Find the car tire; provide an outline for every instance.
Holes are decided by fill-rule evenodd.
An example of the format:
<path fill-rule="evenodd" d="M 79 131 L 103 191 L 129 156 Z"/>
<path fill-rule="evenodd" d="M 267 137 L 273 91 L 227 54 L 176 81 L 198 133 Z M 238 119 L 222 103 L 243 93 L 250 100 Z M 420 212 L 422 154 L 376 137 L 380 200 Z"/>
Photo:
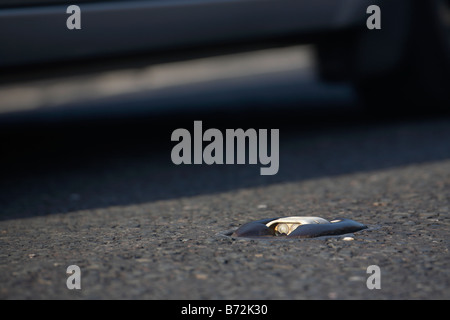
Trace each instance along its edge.
<path fill-rule="evenodd" d="M 432 110 L 442 110 L 450 108 L 450 34 L 449 27 L 450 21 L 445 21 L 444 13 L 450 16 L 450 1 L 436 0 L 428 0 L 426 1 L 414 1 L 412 5 L 412 17 L 408 21 L 406 46 L 398 65 L 388 72 L 375 77 L 358 79 L 355 83 L 357 91 L 368 110 L 383 109 L 417 112 Z"/>
<path fill-rule="evenodd" d="M 364 106 L 371 112 L 388 111 L 412 112 L 417 111 L 450 109 L 450 0 L 398 0 L 381 2 L 381 30 L 369 30 L 365 25 L 356 30 L 349 30 L 326 37 L 316 45 L 319 64 L 319 73 L 324 80 L 338 81 L 343 80 L 352 82 Z"/>

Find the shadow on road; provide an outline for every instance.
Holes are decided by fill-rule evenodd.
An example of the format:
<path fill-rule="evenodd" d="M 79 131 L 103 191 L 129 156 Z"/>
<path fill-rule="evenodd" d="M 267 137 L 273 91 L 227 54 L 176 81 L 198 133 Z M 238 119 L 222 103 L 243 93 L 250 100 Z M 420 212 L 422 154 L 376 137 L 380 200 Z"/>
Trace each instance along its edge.
<path fill-rule="evenodd" d="M 450 158 L 450 117 L 443 115 L 423 115 L 406 118 L 402 115 L 382 114 L 376 117 L 372 114 L 364 113 L 347 99 L 335 99 L 333 104 L 327 104 L 327 108 L 317 108 L 304 102 L 302 110 L 294 103 L 263 108 L 253 105 L 244 105 L 230 109 L 217 107 L 213 110 L 198 110 L 173 114 L 169 111 L 163 113 L 142 115 L 126 118 L 45 122 L 12 125 L 2 127 L 2 149 L 0 195 L 0 219 L 4 220 L 114 206 L 122 206 L 197 195 L 218 193 L 237 189 L 387 168 L 446 159 Z M 177 128 L 185 128 L 193 132 L 193 120 L 202 120 L 204 128 L 257 128 L 280 128 L 280 170 L 276 176 L 259 176 L 260 165 L 174 165 L 171 161 L 170 152 L 175 143 L 170 141 L 171 132 Z"/>
<path fill-rule="evenodd" d="M 409 108 L 384 105 L 367 113 L 360 105 L 353 88 L 346 84 L 331 84 L 320 81 L 316 73 L 314 57 L 309 46 L 293 46 L 175 63 L 114 70 L 110 71 L 7 85 L 0 88 L 2 95 L 0 122 L 0 219 L 10 219 L 144 203 L 167 199 L 217 193 L 244 188 L 406 165 L 450 158 L 450 117 L 444 115 L 420 114 L 412 117 Z M 171 160 L 171 149 L 176 143 L 171 141 L 171 133 L 178 128 L 185 128 L 192 132 L 195 119 L 203 121 L 203 128 L 234 129 L 280 129 L 280 166 L 278 174 L 271 176 L 260 176 L 260 165 L 174 165 Z M 430 106 L 423 106 L 427 112 Z"/>

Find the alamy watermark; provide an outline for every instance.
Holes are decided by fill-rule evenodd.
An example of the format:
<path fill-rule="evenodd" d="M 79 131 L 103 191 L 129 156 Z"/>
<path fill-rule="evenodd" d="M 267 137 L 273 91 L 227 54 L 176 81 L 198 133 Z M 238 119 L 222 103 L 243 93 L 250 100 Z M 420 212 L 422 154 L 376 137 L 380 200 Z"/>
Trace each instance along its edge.
<path fill-rule="evenodd" d="M 269 132 L 266 128 L 257 130 L 250 128 L 245 131 L 242 129 L 225 129 L 225 136 L 219 129 L 211 128 L 203 132 L 203 126 L 202 121 L 194 121 L 193 135 L 186 129 L 180 128 L 173 131 L 171 137 L 171 141 L 180 141 L 173 148 L 171 152 L 171 158 L 173 163 L 177 165 L 184 164 L 246 164 L 246 159 L 248 155 L 248 164 L 258 164 L 258 162 L 265 166 L 260 168 L 260 175 L 276 175 L 279 169 L 279 129 L 270 129 L 270 152 L 268 147 L 269 141 Z M 209 142 L 204 147 L 204 142 Z"/>
<path fill-rule="evenodd" d="M 69 30 L 77 30 L 81 29 L 81 8 L 77 5 L 71 5 L 66 8 L 66 13 L 71 15 L 66 19 L 66 25 Z M 371 5 L 366 8 L 366 13 L 371 15 L 366 19 L 366 25 L 369 30 L 377 29 L 381 29 L 381 10 L 379 6 L 375 5 Z"/>
<path fill-rule="evenodd" d="M 81 29 L 81 10 L 79 6 L 75 5 L 71 5 L 67 7 L 66 12 L 68 14 L 72 14 L 67 18 L 66 23 L 66 25 L 69 30 L 72 30 L 77 29 L 77 30 Z"/>
<path fill-rule="evenodd" d="M 367 278 L 366 284 L 367 288 L 371 290 L 376 289 L 381 289 L 381 270 L 379 266 L 377 265 L 371 265 L 367 267 L 367 271 L 366 272 L 371 275 Z"/>
<path fill-rule="evenodd" d="M 71 265 L 67 268 L 66 273 L 70 275 L 67 279 L 66 281 L 66 285 L 69 290 L 71 290 L 75 289 L 80 290 L 81 288 L 81 270 L 79 266 L 75 265 Z"/>
<path fill-rule="evenodd" d="M 380 29 L 381 29 L 381 10 L 379 6 L 375 5 L 371 5 L 367 8 L 366 13 L 371 15 L 366 19 L 366 25 L 369 30 Z"/>

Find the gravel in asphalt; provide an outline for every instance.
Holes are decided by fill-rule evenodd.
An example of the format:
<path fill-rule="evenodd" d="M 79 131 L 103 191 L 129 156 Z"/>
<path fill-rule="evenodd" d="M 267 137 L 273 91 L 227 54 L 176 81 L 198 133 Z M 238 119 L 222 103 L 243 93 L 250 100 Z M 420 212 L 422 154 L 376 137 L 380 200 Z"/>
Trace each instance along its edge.
<path fill-rule="evenodd" d="M 260 177 L 257 166 L 173 166 L 167 153 L 99 158 L 83 164 L 33 170 L 33 174 L 11 175 L 1 183 L 0 266 L 0 299 L 320 299 L 450 299 L 449 251 L 450 209 L 450 119 L 432 119 L 430 120 L 292 132 L 280 134 L 280 173 L 273 177 Z M 319 216 L 329 220 L 339 217 L 349 218 L 368 225 L 370 229 L 354 233 L 350 242 L 338 237 L 284 241 L 233 239 L 223 234 L 253 220 L 288 215 Z M 68 290 L 66 268 L 74 264 L 81 268 L 81 290 Z M 369 265 L 378 265 L 381 271 L 381 289 L 369 290 L 366 285 Z"/>

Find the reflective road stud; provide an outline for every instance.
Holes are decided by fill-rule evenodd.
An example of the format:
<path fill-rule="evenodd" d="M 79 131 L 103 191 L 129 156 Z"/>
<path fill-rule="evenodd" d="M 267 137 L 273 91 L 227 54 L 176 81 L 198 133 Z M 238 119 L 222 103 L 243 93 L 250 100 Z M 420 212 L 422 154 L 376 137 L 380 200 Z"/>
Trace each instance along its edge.
<path fill-rule="evenodd" d="M 368 228 L 365 225 L 349 219 L 338 219 L 330 221 L 319 217 L 310 217 L 292 216 L 288 217 L 266 219 L 250 222 L 243 225 L 232 234 L 232 236 L 237 237 L 262 238 L 273 237 L 285 237 L 290 239 L 295 238 L 308 238 L 332 235 L 340 235 L 354 232 Z"/>

